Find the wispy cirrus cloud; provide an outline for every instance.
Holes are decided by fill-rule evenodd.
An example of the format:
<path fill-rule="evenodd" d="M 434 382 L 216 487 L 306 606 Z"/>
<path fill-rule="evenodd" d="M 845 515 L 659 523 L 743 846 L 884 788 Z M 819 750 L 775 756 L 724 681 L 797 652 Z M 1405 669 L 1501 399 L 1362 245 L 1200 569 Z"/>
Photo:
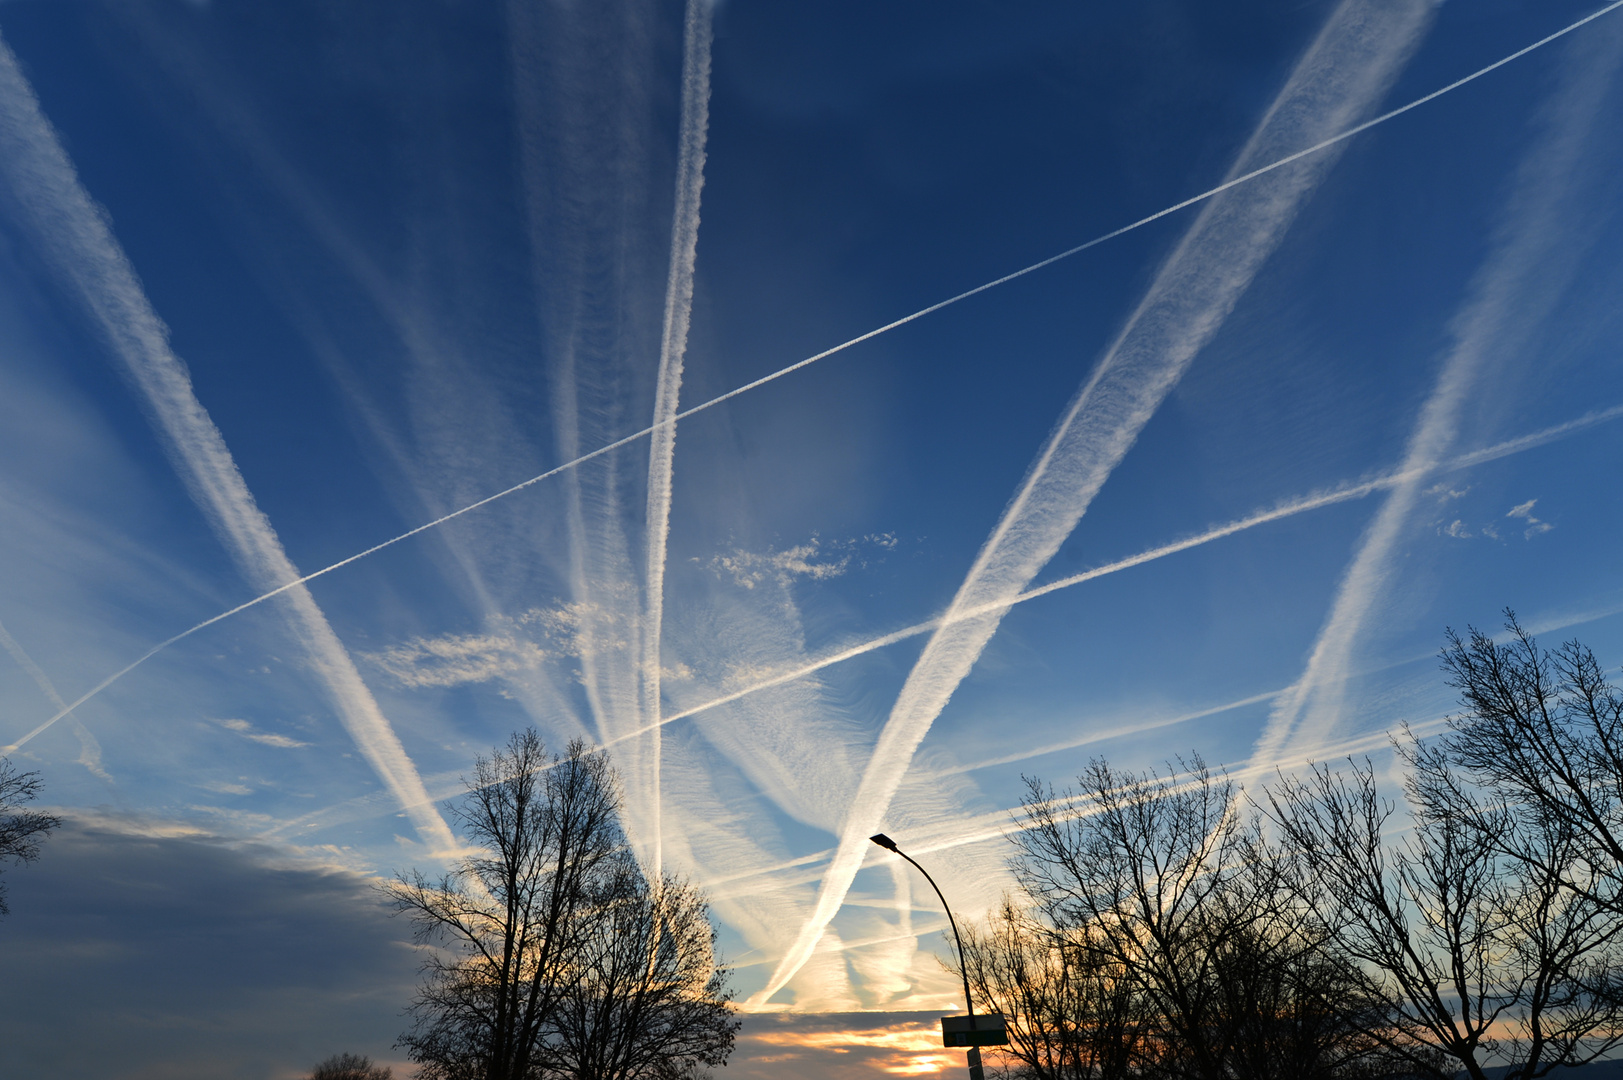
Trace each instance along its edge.
<path fill-rule="evenodd" d="M 854 565 L 865 568 L 868 564 L 865 551 L 887 552 L 895 549 L 899 541 L 892 532 L 866 536 L 853 540 L 831 541 L 815 536 L 802 543 L 781 549 L 774 548 L 758 551 L 736 548 L 727 553 L 712 556 L 707 565 L 714 572 L 747 589 L 753 589 L 769 580 L 786 581 L 797 579 L 820 581 L 844 576 Z"/>
<path fill-rule="evenodd" d="M 481 633 L 413 639 L 364 656 L 403 686 L 414 689 L 450 687 L 485 682 L 537 668 L 550 656 L 549 652 L 532 640 L 510 633 Z"/>

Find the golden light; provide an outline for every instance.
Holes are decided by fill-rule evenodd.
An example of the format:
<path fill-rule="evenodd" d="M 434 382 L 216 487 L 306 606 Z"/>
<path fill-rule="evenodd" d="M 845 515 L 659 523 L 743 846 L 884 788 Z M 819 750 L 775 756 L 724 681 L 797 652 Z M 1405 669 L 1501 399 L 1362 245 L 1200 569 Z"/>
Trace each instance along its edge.
<path fill-rule="evenodd" d="M 963 1056 L 941 1048 L 941 1033 L 935 1025 L 908 1023 L 875 1028 L 806 1032 L 762 1032 L 749 1037 L 754 1041 L 778 1047 L 846 1054 L 857 1048 L 867 1048 L 886 1052 L 869 1059 L 866 1065 L 881 1074 L 906 1077 L 938 1076 L 963 1067 Z"/>

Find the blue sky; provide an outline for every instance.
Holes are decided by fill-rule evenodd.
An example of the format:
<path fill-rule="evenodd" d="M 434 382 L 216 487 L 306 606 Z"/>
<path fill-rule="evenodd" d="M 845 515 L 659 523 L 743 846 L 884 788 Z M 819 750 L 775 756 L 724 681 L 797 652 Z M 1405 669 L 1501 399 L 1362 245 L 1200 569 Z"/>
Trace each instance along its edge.
<path fill-rule="evenodd" d="M 1441 89 L 1603 9 L 1593 0 L 1374 0 L 1106 5 L 648 3 L 282 4 L 10 0 L 0 13 L 0 739 L 69 822 L 38 866 L 10 875 L 14 913 L 0 928 L 4 1040 L 56 1075 L 286 1075 L 344 1047 L 390 1058 L 413 970 L 404 927 L 383 918 L 367 880 L 441 859 L 451 842 L 442 811 L 474 759 L 521 725 L 611 745 L 636 849 L 707 888 L 740 997 L 759 1016 L 732 1072 L 927 1076 L 947 1067 L 907 1027 L 963 1003 L 935 958 L 945 948 L 935 898 L 864 837 L 881 828 L 930 865 L 962 915 L 975 916 L 1008 888 L 1006 832 L 1028 774 L 1062 782 L 1094 755 L 1140 769 L 1195 751 L 1247 781 L 1312 757 L 1381 751 L 1393 725 L 1435 726 L 1452 706 L 1434 663 L 1445 626 L 1495 625 L 1507 605 L 1549 640 L 1580 636 L 1611 666 L 1623 659 L 1616 475 L 1623 446 L 1621 12 L 1608 14 L 1418 107 L 1085 250 L 850 346 L 646 435 L 660 420 L 1258 170 Z M 156 645 L 257 596 L 562 465 L 561 471 L 184 637 L 40 728 Z M 91 1010 L 112 1030 L 175 1032 L 115 1051 L 64 1041 Z"/>

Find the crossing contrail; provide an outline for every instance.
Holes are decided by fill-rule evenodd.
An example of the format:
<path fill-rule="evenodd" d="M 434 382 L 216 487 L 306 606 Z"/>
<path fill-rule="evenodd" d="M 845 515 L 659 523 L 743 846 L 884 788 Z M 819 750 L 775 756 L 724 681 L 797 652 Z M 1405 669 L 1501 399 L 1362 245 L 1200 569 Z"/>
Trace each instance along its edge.
<path fill-rule="evenodd" d="M 1012 599 L 1023 591 L 1059 549 L 1161 403 L 1227 318 L 1337 156 L 1330 153 L 1207 204 L 1162 267 L 1133 314 L 1070 403 L 976 558 L 948 609 L 949 620 L 933 632 L 890 711 L 842 827 L 838 849 L 823 879 L 812 916 L 802 927 L 770 981 L 750 999 L 758 1005 L 772 998 L 807 961 L 839 908 L 865 856 L 869 836 L 878 831 L 920 743 L 999 627 Z M 1437 0 L 1343 0 L 1297 65 L 1232 166 L 1231 176 L 1242 176 L 1273 159 L 1282 145 L 1316 144 L 1366 113 L 1384 95 L 1429 26 Z M 967 609 L 986 610 L 982 615 L 954 618 Z"/>
<path fill-rule="evenodd" d="M 1283 501 L 1251 514 L 1125 558 L 1024 590 L 1008 601 L 1000 600 L 944 614 L 832 652 L 747 686 L 661 716 L 658 723 L 663 726 L 736 701 L 752 694 L 792 682 L 824 669 L 917 636 L 927 634 L 950 622 L 972 619 L 1231 536 L 1268 523 L 1363 497 L 1413 480 L 1472 467 L 1544 445 L 1623 416 L 1623 404 L 1589 413 L 1584 416 L 1459 456 L 1431 468 L 1395 472 Z M 633 731 L 620 738 L 636 738 L 644 732 Z"/>
<path fill-rule="evenodd" d="M 1066 250 L 911 313 L 677 413 L 670 423 L 679 422 L 860 344 L 963 301 L 1053 265 L 1300 160 L 1323 151 L 1446 95 L 1570 34 L 1623 6 L 1623 0 L 1615 1 L 1522 48 L 1410 102 L 1160 210 Z M 303 576 L 296 577 L 156 644 L 125 667 L 118 669 L 70 704 L 69 709 L 78 707 L 167 648 L 211 626 L 418 535 L 553 478 L 653 434 L 652 425 L 625 436 Z M 22 745 L 65 715 L 63 710 L 22 737 L 13 747 Z"/>
<path fill-rule="evenodd" d="M 1029 589 L 1009 601 L 1018 604 L 1209 543 L 1277 520 L 1359 498 L 1403 482 L 1410 474 L 1395 472 L 1368 480 L 1343 485 L 1281 503 L 1178 540 Z M 789 683 L 859 656 L 935 630 L 948 615 L 923 621 L 842 649 L 747 686 L 662 716 L 657 725 L 669 724 L 730 703 L 754 693 Z M 1623 416 L 1623 405 L 1602 409 L 1544 429 L 1459 456 L 1432 471 L 1437 474 L 1463 469 L 1533 449 Z M 106 678 L 9 746 L 0 747 L 0 754 L 11 753 L 162 650 L 251 606 L 253 601 L 226 611 L 154 646 L 136 660 Z M 603 744 L 606 748 L 645 733 L 638 729 Z M 975 617 L 1001 606 L 1001 602 L 987 609 L 962 611 L 958 617 Z M 459 774 L 447 773 L 448 792 L 455 793 Z"/>
<path fill-rule="evenodd" d="M 1403 482 L 1407 475 L 1399 472 L 1282 503 L 1208 531 L 1030 589 L 1015 599 L 1017 604 L 1132 567 L 1295 514 L 1356 499 Z M 672 723 L 791 681 L 902 640 L 928 633 L 941 623 L 934 618 L 824 656 L 808 664 L 663 717 L 660 724 Z M 1125 726 L 1092 733 L 1084 739 L 1032 749 L 942 771 L 944 775 L 1023 760 L 1109 738 L 1173 725 L 1282 697 L 1291 687 L 1284 687 L 1142 725 Z M 1461 455 L 1429 474 L 1438 475 L 1503 458 L 1623 417 L 1622 404 Z M 302 827 L 358 820 L 383 812 L 377 795 L 363 796 L 291 819 L 262 834 L 267 837 L 283 836 Z M 428 778 L 435 799 L 450 798 L 465 789 L 463 774 L 453 771 Z M 1528 623 L 1538 633 L 1551 633 L 1573 624 L 1617 614 L 1617 608 L 1587 610 L 1548 625 Z M 827 857 L 829 851 L 788 860 L 782 867 L 810 864 Z M 628 740 L 643 734 L 634 730 L 621 737 Z M 13 748 L 0 748 L 0 753 L 10 753 Z"/>
<path fill-rule="evenodd" d="M 701 193 L 703 188 L 710 87 L 711 0 L 688 0 L 685 13 L 683 74 L 676 193 L 658 375 L 651 438 L 646 499 L 644 613 L 640 626 L 640 714 L 648 728 L 651 743 L 650 790 L 637 795 L 651 801 L 652 865 L 655 876 L 663 863 L 660 724 L 648 724 L 661 714 L 661 651 L 664 580 L 668 541 L 677 415 L 693 295 Z"/>
<path fill-rule="evenodd" d="M 133 267 L 111 231 L 106 215 L 85 189 L 9 48 L 0 40 L 0 166 L 43 249 L 97 324 L 132 383 L 142 394 L 171 459 L 192 496 L 252 584 L 259 588 L 300 576 L 271 525 L 249 491 L 220 432 L 196 396 L 187 369 L 170 349 L 167 329 L 146 296 Z M 437 852 L 456 849 L 450 831 L 426 795 L 416 769 L 306 586 L 287 591 L 290 623 L 344 725 L 362 753 L 409 814 L 420 835 Z M 59 711 L 64 716 L 85 699 Z"/>
<path fill-rule="evenodd" d="M 1011 832 L 1022 831 L 1018 816 L 1021 807 L 1008 807 L 942 823 L 932 836 L 915 837 L 909 842 L 908 849 L 920 855 L 956 849 L 1008 837 Z M 762 880 L 832 859 L 836 849 L 828 849 L 743 873 L 704 879 L 703 886 L 713 896 L 729 896 L 729 886 L 741 891 L 760 891 Z M 1392 732 L 1386 730 L 1356 734 L 1322 747 L 1319 759 L 1296 754 L 1278 763 L 1283 768 L 1332 759 L 1339 759 L 1377 752 L 1391 745 Z M 1277 766 L 1248 760 L 1232 768 L 1218 767 L 1215 774 L 1242 785 L 1272 776 Z M 1060 800 L 1069 804 L 1064 816 L 1070 818 L 1087 817 L 1096 811 L 1088 796 L 1074 795 Z M 1423 738 L 1447 728 L 1448 716 L 1435 716 L 1410 724 L 1408 730 Z M 790 878 L 778 877 L 772 886 L 776 888 L 807 884 L 818 879 L 817 875 L 801 873 Z M 1175 774 L 1166 778 L 1180 787 L 1188 783 Z M 888 858 L 875 850 L 870 857 L 876 861 Z"/>
<path fill-rule="evenodd" d="M 1495 246 L 1473 282 L 1470 299 L 1451 324 L 1453 341 L 1407 443 L 1403 476 L 1364 533 L 1355 556 L 1346 569 L 1299 681 L 1278 701 L 1256 746 L 1257 758 L 1266 760 L 1298 740 L 1310 747 L 1339 724 L 1355 648 L 1391 584 L 1403 534 L 1421 501 L 1421 479 L 1432 464 L 1453 451 L 1466 403 L 1494 366 L 1507 364 L 1558 299 L 1575 270 L 1585 244 L 1573 242 L 1575 222 L 1563 220 L 1603 98 L 1623 51 L 1623 34 L 1592 37 L 1599 53 L 1590 63 L 1573 65 L 1540 138 L 1519 168 L 1517 188 L 1504 211 Z"/>

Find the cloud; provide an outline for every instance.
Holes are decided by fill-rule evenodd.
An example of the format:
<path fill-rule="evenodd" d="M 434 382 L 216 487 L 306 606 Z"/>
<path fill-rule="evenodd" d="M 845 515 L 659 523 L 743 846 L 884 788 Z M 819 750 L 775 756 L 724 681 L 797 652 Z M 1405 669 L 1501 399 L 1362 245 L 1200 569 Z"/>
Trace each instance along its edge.
<path fill-rule="evenodd" d="M 12 877 L 13 914 L 0 928 L 0 1044 L 6 1047 L 7 1072 L 72 1080 L 134 1080 L 161 1076 L 177 1080 L 298 1075 L 332 1053 L 349 1049 L 388 1062 L 416 981 L 417 956 L 406 924 L 392 919 L 367 877 L 306 858 L 291 849 L 243 843 L 181 821 L 74 812 L 48 841 L 40 861 Z"/>
<path fill-rule="evenodd" d="M 1591 412 L 1582 417 L 1457 456 L 1433 467 L 1388 473 L 1357 482 L 1340 484 L 1303 497 L 1283 500 L 1248 515 L 1140 553 L 1026 589 L 1009 601 L 998 601 L 935 618 L 809 658 L 798 645 L 790 649 L 760 650 L 761 637 L 753 634 L 719 652 L 726 662 L 703 673 L 682 663 L 673 668 L 684 679 L 699 679 L 689 690 L 690 695 L 721 690 L 717 696 L 695 700 L 679 695 L 659 722 L 665 724 L 686 719 L 778 687 L 788 685 L 855 658 L 932 631 L 949 621 L 972 619 L 1154 561 L 1296 515 L 1358 499 L 1419 479 L 1435 471 L 1466 469 L 1532 449 L 1623 416 L 1623 405 Z M 709 641 L 715 636 L 712 626 L 689 633 L 690 640 Z M 776 608 L 795 623 L 792 600 L 785 598 Z M 1483 525 L 1481 534 L 1497 540 L 1493 525 Z M 788 581 L 777 580 L 777 587 L 787 587 Z M 1288 693 L 1290 687 L 1264 697 Z M 887 536 L 869 539 L 895 540 Z"/>
<path fill-rule="evenodd" d="M 373 653 L 363 654 L 364 658 L 381 668 L 402 685 L 411 688 L 441 688 L 488 681 L 539 668 L 552 654 L 535 642 L 510 632 L 418 638 Z"/>
<path fill-rule="evenodd" d="M 246 785 L 236 783 L 217 781 L 209 781 L 198 784 L 198 786 L 213 793 L 243 796 L 252 794 L 254 789 Z"/>
<path fill-rule="evenodd" d="M 280 734 L 257 731 L 249 721 L 237 718 L 226 718 L 213 721 L 218 725 L 241 736 L 245 739 L 259 744 L 282 749 L 306 748 L 312 744 L 297 740 Z"/>
<path fill-rule="evenodd" d="M 862 568 L 869 564 L 860 556 L 864 547 L 885 551 L 893 550 L 899 542 L 893 533 L 881 533 L 843 541 L 828 541 L 816 536 L 803 543 L 781 550 L 769 547 L 764 553 L 738 548 L 727 554 L 712 556 L 707 567 L 719 576 L 730 578 L 734 584 L 750 590 L 770 580 L 785 584 L 797 579 L 820 581 L 845 575 L 855 561 Z"/>
<path fill-rule="evenodd" d="M 1525 539 L 1530 539 L 1534 536 L 1553 530 L 1555 526 L 1534 516 L 1532 512 L 1538 500 L 1533 499 L 1513 507 L 1506 513 L 1505 517 L 1522 519 L 1528 524 L 1523 533 Z"/>
<path fill-rule="evenodd" d="M 796 1080 L 827 1077 L 831 1080 L 879 1080 L 886 1077 L 936 1076 L 963 1069 L 962 1052 L 946 1051 L 941 1044 L 938 1012 L 863 1012 L 810 1015 L 798 1013 L 765 1013 L 745 1017 L 734 1055 L 725 1072 L 730 1077 Z"/>
<path fill-rule="evenodd" d="M 387 673 L 399 684 L 411 688 L 443 688 L 505 679 L 517 688 L 528 675 L 551 670 L 560 661 L 584 662 L 631 649 L 640 620 L 634 608 L 635 591 L 628 583 L 596 590 L 598 600 L 566 602 L 544 607 L 532 607 L 511 616 L 493 615 L 485 632 L 418 637 L 361 656 Z M 585 686 L 588 676 L 585 663 L 578 663 L 562 672 L 562 678 Z M 667 663 L 663 670 L 679 681 L 691 675 L 681 663 Z"/>

